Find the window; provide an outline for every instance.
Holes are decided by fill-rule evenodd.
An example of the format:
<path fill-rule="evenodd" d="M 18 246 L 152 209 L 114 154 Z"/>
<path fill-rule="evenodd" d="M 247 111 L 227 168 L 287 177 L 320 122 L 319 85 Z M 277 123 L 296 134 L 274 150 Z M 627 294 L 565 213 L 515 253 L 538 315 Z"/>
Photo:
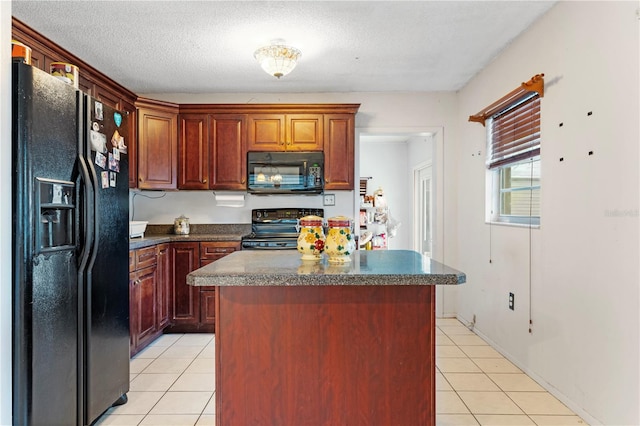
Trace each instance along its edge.
<path fill-rule="evenodd" d="M 544 82 L 543 78 L 544 74 L 538 74 L 530 80 L 469 119 L 487 125 L 487 190 L 490 200 L 488 204 L 488 220 L 494 222 L 540 224 L 540 100 L 543 95 Z"/>
<path fill-rule="evenodd" d="M 492 186 L 491 196 L 493 200 L 489 220 L 500 222 L 539 224 L 540 214 L 540 103 L 538 93 L 533 93 L 493 115 L 488 121 L 488 132 L 487 165 L 490 175 L 488 179 Z"/>
<path fill-rule="evenodd" d="M 540 212 L 540 161 L 538 157 L 514 164 L 510 164 L 490 171 L 489 179 L 493 189 L 491 195 L 493 200 L 490 218 L 491 221 L 533 224 L 539 224 Z"/>

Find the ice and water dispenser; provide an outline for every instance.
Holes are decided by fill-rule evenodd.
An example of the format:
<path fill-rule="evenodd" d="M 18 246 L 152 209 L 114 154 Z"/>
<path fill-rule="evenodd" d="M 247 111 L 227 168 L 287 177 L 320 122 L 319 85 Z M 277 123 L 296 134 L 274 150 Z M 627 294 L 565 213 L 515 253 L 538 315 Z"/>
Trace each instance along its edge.
<path fill-rule="evenodd" d="M 74 239 L 75 204 L 74 202 L 75 186 L 73 182 L 60 181 L 41 178 L 36 178 L 37 188 L 36 196 L 37 210 L 39 217 L 37 228 L 37 242 L 39 251 L 65 250 L 75 246 Z"/>

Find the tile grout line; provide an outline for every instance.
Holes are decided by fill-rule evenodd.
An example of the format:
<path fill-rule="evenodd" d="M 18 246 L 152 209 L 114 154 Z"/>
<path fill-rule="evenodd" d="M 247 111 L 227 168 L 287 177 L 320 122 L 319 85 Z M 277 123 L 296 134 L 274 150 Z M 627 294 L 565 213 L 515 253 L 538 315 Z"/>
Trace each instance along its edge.
<path fill-rule="evenodd" d="M 466 352 L 461 349 L 459 344 L 454 341 L 448 334 L 437 325 L 438 329 L 454 344 L 457 349 L 465 355 L 464 357 L 453 357 L 456 358 L 465 358 L 470 360 L 481 372 L 477 374 L 483 374 L 498 388 L 500 393 L 504 394 L 513 404 L 521 410 L 523 414 L 516 414 L 525 416 L 535 425 L 539 424 L 532 418 L 530 414 L 526 413 L 524 409 L 497 383 L 493 380 L 489 374 L 480 367 L 475 361 L 473 357 L 469 356 Z M 482 424 L 475 415 L 481 413 L 473 413 L 469 406 L 465 402 L 459 394 L 457 389 L 453 385 L 447 378 L 443 372 L 438 367 L 438 370 L 448 385 L 452 388 L 456 395 L 462 402 L 477 423 Z M 542 391 L 534 391 L 542 394 L 546 393 L 552 396 L 544 387 Z M 512 373 L 515 374 L 523 374 L 527 377 L 529 377 L 526 373 L 516 366 L 521 373 Z M 547 416 L 557 416 L 553 414 L 536 414 L 534 415 Z M 501 355 L 501 358 L 485 358 L 488 359 L 508 359 Z M 574 416 L 579 417 L 574 412 L 572 416 L 566 415 L 567 417 L 572 417 Z M 474 335 L 480 338 L 474 331 L 469 329 Z M 508 415 L 506 414 L 486 414 L 489 415 Z M 511 374 L 509 373 L 500 373 L 496 372 L 495 374 Z M 511 391 L 514 392 L 529 392 L 527 391 Z M 488 343 L 487 346 L 492 347 Z M 558 401 L 563 405 L 562 401 Z M 585 420 L 579 419 L 583 422 Z M 560 416 L 566 416 L 564 415 L 557 415 Z M 480 356 L 475 358 L 481 358 Z M 473 372 L 468 374 L 474 374 Z M 461 323 L 462 326 L 465 326 Z"/>

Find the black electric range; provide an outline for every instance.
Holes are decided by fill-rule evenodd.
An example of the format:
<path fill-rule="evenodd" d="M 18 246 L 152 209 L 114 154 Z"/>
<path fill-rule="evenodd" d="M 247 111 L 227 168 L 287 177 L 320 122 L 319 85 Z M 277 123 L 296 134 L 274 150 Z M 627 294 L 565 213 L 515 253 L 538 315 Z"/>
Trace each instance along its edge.
<path fill-rule="evenodd" d="M 263 250 L 276 250 L 297 249 L 297 240 L 299 233 L 297 227 L 299 219 L 305 216 L 312 215 L 324 217 L 324 210 L 315 208 L 286 208 L 282 209 L 256 209 L 252 210 L 252 233 L 242 239 L 242 250 L 258 249 Z"/>

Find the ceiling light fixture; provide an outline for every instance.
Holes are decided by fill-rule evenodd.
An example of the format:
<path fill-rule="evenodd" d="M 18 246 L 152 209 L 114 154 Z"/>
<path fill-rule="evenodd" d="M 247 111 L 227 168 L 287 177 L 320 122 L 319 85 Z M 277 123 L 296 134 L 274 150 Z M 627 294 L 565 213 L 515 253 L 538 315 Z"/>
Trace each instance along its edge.
<path fill-rule="evenodd" d="M 271 40 L 271 45 L 261 47 L 254 52 L 254 56 L 264 71 L 278 79 L 292 71 L 295 67 L 301 55 L 301 51 L 294 47 L 286 45 L 284 40 L 280 39 Z"/>

